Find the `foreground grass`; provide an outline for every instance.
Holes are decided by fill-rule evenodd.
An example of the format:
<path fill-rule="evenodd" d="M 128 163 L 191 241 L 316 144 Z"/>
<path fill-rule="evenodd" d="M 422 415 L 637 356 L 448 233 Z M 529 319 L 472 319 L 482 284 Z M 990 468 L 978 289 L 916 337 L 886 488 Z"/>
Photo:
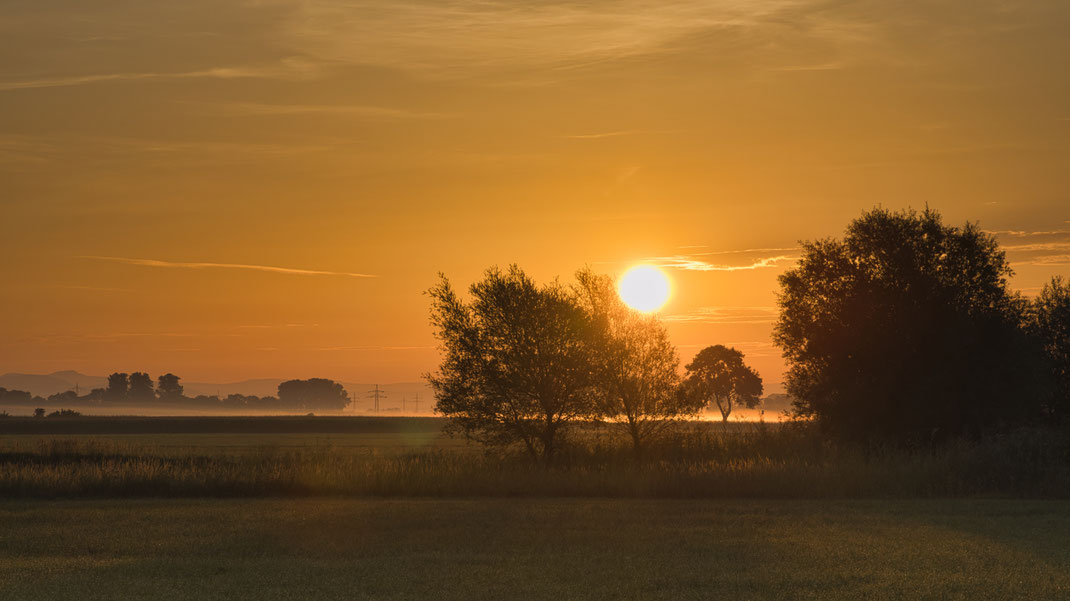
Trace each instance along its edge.
<path fill-rule="evenodd" d="M 733 498 L 955 497 L 966 496 L 1070 497 L 1070 436 L 1053 431 L 1024 431 L 977 443 L 955 443 L 933 449 L 868 449 L 834 446 L 806 431 L 783 428 L 755 428 L 730 431 L 703 425 L 652 447 L 641 461 L 602 430 L 575 441 L 549 470 L 515 454 L 490 454 L 437 433 L 287 434 L 206 434 L 81 436 L 59 437 L 29 435 L 0 438 L 0 497 L 192 497 L 331 496 Z"/>
<path fill-rule="evenodd" d="M 528 599 L 971 599 L 1066 599 L 1070 594 L 1070 505 L 1064 501 L 968 500 L 891 501 L 715 501 L 534 499 L 396 500 L 322 499 L 197 500 L 0 501 L 0 599 L 105 599 Z"/>

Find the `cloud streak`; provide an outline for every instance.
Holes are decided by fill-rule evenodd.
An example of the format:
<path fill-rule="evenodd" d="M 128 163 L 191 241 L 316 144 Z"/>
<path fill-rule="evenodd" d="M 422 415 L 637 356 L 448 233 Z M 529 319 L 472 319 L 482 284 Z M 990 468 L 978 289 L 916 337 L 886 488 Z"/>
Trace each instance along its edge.
<path fill-rule="evenodd" d="M 776 267 L 782 263 L 797 260 L 798 257 L 791 255 L 782 255 L 758 258 L 749 263 L 738 265 L 733 265 L 709 262 L 695 257 L 703 255 L 675 255 L 673 256 L 647 258 L 646 261 L 662 268 L 692 271 L 713 272 L 723 272 L 746 271 Z"/>
<path fill-rule="evenodd" d="M 291 268 L 261 265 L 206 262 L 175 262 L 150 259 L 88 255 L 80 255 L 75 258 L 102 261 L 141 266 L 164 268 L 191 269 L 223 269 L 256 271 L 292 275 L 308 275 L 341 276 L 357 278 L 375 278 L 380 276 L 372 274 Z"/>

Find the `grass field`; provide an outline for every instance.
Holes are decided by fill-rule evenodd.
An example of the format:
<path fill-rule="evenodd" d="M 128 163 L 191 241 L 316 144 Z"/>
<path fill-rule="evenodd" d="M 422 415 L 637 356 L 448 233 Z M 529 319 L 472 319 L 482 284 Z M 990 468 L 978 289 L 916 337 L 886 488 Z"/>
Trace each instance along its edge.
<path fill-rule="evenodd" d="M 0 498 L 357 496 L 426 497 L 804 498 L 945 497 L 986 495 L 1065 498 L 1070 496 L 1070 439 L 1062 433 L 1029 430 L 978 443 L 962 442 L 932 449 L 857 448 L 832 446 L 811 431 L 775 425 L 695 423 L 655 445 L 639 460 L 610 428 L 579 429 L 551 467 L 538 466 L 520 452 L 488 452 L 442 433 L 442 420 L 362 418 L 194 418 L 151 420 L 100 418 L 30 420 L 38 433 L 0 435 Z M 221 423 L 233 426 L 237 433 L 220 433 Z M 91 433 L 55 434 L 56 429 Z"/>
<path fill-rule="evenodd" d="M 1064 501 L 978 500 L 883 501 L 720 501 L 533 499 L 389 500 L 330 499 L 0 501 L 0 599 L 25 600 L 166 599 L 553 599 L 868 599 L 1012 600 L 1070 598 L 1070 505 Z"/>

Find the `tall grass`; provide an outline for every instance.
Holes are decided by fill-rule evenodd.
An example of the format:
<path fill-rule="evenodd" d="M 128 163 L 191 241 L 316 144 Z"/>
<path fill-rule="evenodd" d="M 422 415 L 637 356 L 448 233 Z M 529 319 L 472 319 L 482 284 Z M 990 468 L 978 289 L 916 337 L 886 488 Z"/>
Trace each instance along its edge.
<path fill-rule="evenodd" d="M 486 453 L 470 448 L 434 448 L 404 451 L 318 445 L 283 450 L 267 446 L 238 453 L 207 452 L 196 447 L 168 448 L 103 439 L 52 438 L 8 445 L 0 455 L 0 497 L 158 496 L 173 497 L 317 496 L 322 495 L 456 497 L 460 496 L 717 498 L 736 497 L 795 498 L 848 497 L 915 497 L 981 495 L 1070 497 L 1070 436 L 1050 431 L 1020 431 L 978 442 L 960 442 L 925 450 L 833 446 L 805 428 L 758 426 L 721 431 L 710 425 L 683 430 L 648 447 L 640 458 L 600 430 L 575 436 L 554 467 L 543 468 L 514 453 Z"/>

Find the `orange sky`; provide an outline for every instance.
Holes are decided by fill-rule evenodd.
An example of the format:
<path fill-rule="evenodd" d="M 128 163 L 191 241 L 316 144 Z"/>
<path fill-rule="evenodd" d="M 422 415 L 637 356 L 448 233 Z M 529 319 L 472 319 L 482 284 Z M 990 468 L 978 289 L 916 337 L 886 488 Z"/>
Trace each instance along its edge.
<path fill-rule="evenodd" d="M 1029 293 L 1054 274 L 1070 275 L 1070 5 L 1055 2 L 939 1 L 906 3 L 784 0 L 556 2 L 272 0 L 135 1 L 15 0 L 0 6 L 0 310 L 0 371 L 172 371 L 192 380 L 322 376 L 352 381 L 412 381 L 438 363 L 422 292 L 441 270 L 465 286 L 489 265 L 516 262 L 542 280 L 588 265 L 614 275 L 638 261 L 667 265 L 677 293 L 663 312 L 684 360 L 707 344 L 737 345 L 776 391 L 784 368 L 769 342 L 777 275 L 790 266 L 799 239 L 839 235 L 848 221 L 874 205 L 936 207 L 954 224 L 970 219 L 1000 234 L 1019 273 L 1014 284 Z"/>

